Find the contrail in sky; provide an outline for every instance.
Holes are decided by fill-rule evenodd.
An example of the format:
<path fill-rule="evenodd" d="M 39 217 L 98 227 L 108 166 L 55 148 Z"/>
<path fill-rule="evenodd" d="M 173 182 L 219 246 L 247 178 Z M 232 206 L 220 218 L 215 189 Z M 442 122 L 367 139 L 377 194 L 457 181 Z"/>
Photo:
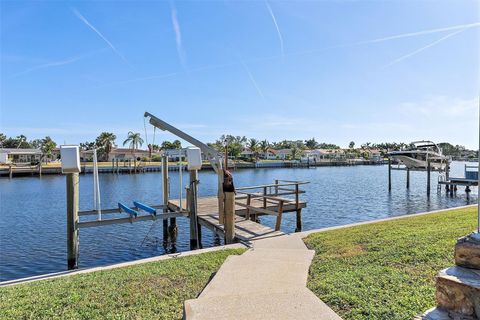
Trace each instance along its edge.
<path fill-rule="evenodd" d="M 175 34 L 176 45 L 179 58 L 183 68 L 186 69 L 186 59 L 185 54 L 182 47 L 182 37 L 179 23 L 177 17 L 177 12 L 175 7 L 172 2 L 171 7 L 171 15 L 172 23 Z"/>
<path fill-rule="evenodd" d="M 264 102 L 266 101 L 265 97 L 262 91 L 258 85 L 258 84 L 253 76 L 253 75 L 247 65 L 242 59 L 241 62 L 241 63 L 245 69 L 252 83 L 256 89 L 258 93 Z"/>
<path fill-rule="evenodd" d="M 106 48 L 99 50 L 88 53 L 83 55 L 79 55 L 64 59 L 65 60 L 54 61 L 41 64 L 30 68 L 18 73 L 17 73 L 12 76 L 18 76 L 26 74 L 37 70 L 44 69 L 66 65 L 70 64 L 91 56 L 95 54 L 106 50 Z"/>
<path fill-rule="evenodd" d="M 14 76 L 17 76 L 26 74 L 36 70 L 65 65 L 76 62 L 77 61 L 83 58 L 83 56 L 76 56 L 74 57 L 68 58 L 64 60 L 56 61 L 43 64 L 35 66 L 21 72 L 14 74 Z"/>
<path fill-rule="evenodd" d="M 75 15 L 91 29 L 106 42 L 109 47 L 126 63 L 129 65 L 131 64 L 128 61 L 115 47 L 106 37 L 91 24 L 78 10 L 74 9 L 72 9 Z"/>
<path fill-rule="evenodd" d="M 287 53 L 283 56 L 291 56 L 302 55 L 319 52 L 323 52 L 335 49 L 345 48 L 374 43 L 377 43 L 399 39 L 443 32 L 456 30 L 458 31 L 449 34 L 424 48 L 419 49 L 415 52 L 407 55 L 410 56 L 428 48 L 456 34 L 468 29 L 480 26 L 480 22 L 474 22 L 476 23 L 465 24 L 433 29 L 426 30 L 415 32 L 406 33 L 374 39 L 347 44 L 333 46 L 316 49 L 292 52 Z M 204 70 L 224 68 L 227 67 L 236 66 L 242 64 L 249 74 L 250 78 L 252 79 L 251 73 L 243 60 L 240 62 L 234 62 L 216 65 L 208 65 L 201 67 L 191 69 L 190 72 L 195 72 Z M 181 72 L 174 73 L 134 79 L 113 83 L 110 85 L 116 85 L 145 80 L 165 78 L 175 76 L 181 74 Z M 281 54 L 272 56 L 252 58 L 247 60 L 247 62 L 259 62 L 282 58 Z M 253 80 L 255 86 L 258 90 L 255 80 Z M 400 60 L 402 60 L 409 57 L 405 57 Z"/>
<path fill-rule="evenodd" d="M 448 34 L 445 36 L 433 42 L 414 51 L 410 53 L 404 55 L 396 59 L 384 66 L 384 67 L 388 67 L 393 65 L 401 61 L 411 57 L 443 41 L 472 27 L 471 25 L 470 27 L 466 27 L 464 28 Z"/>
<path fill-rule="evenodd" d="M 372 40 L 364 41 L 356 43 L 357 44 L 363 44 L 374 43 L 392 40 L 397 39 L 417 36 L 429 34 L 442 32 L 455 30 L 462 29 L 468 29 L 468 28 L 480 26 L 480 21 L 475 23 L 459 25 L 448 27 L 433 29 L 425 30 L 417 32 L 406 33 L 392 36 L 385 37 Z"/>
<path fill-rule="evenodd" d="M 284 43 L 282 34 L 279 27 L 272 9 L 267 0 L 265 3 L 271 17 L 276 29 L 280 43 L 281 51 L 282 56 L 284 56 Z"/>

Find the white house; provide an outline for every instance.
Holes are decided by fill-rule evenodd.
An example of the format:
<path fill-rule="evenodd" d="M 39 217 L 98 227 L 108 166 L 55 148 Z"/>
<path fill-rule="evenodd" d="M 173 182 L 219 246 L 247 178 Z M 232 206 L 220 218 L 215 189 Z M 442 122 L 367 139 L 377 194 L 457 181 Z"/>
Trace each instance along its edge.
<path fill-rule="evenodd" d="M 291 156 L 292 150 L 293 149 L 279 149 L 281 150 L 276 150 L 276 156 L 278 159 L 285 160 L 289 157 Z"/>
<path fill-rule="evenodd" d="M 37 163 L 41 161 L 42 155 L 42 151 L 39 149 L 26 149 L 4 148 L 0 148 L 0 163 L 7 164 L 18 164 Z"/>
<path fill-rule="evenodd" d="M 108 161 L 112 161 L 113 159 L 117 159 L 122 161 L 125 160 L 133 160 L 138 158 L 142 159 L 143 158 L 148 158 L 150 154 L 148 150 L 145 150 L 137 149 L 133 151 L 129 148 L 113 148 L 110 152 L 108 156 Z M 153 156 L 153 151 L 152 154 Z"/>

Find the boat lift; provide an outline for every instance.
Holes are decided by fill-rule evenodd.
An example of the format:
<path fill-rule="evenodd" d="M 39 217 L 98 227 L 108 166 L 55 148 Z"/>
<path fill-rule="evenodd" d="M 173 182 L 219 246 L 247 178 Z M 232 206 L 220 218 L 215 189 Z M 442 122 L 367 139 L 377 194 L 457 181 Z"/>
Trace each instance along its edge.
<path fill-rule="evenodd" d="M 220 216 L 220 223 L 224 223 L 223 209 L 224 205 L 224 195 L 222 187 L 224 176 L 221 156 L 217 151 L 198 140 L 149 113 L 145 111 L 144 118 L 149 118 L 149 122 L 155 127 L 171 133 L 195 146 L 180 151 L 180 158 L 186 155 L 188 162 L 188 168 L 190 172 L 190 184 L 188 190 L 186 206 L 188 210 L 183 209 L 182 202 L 182 190 L 180 192 L 180 204 L 179 208 L 172 209 L 169 204 L 168 157 L 162 156 L 162 174 L 163 204 L 148 205 L 136 200 L 132 202 L 133 206 L 119 202 L 117 208 L 100 209 L 100 196 L 97 170 L 94 170 L 94 210 L 79 211 L 79 174 L 81 170 L 78 146 L 61 146 L 62 168 L 62 173 L 67 174 L 67 264 L 69 270 L 78 268 L 79 240 L 79 229 L 85 228 L 124 223 L 131 223 L 152 220 L 163 220 L 164 226 L 164 238 L 176 233 L 176 217 L 189 217 L 191 226 L 191 249 L 197 249 L 199 244 L 199 237 L 198 223 L 196 215 L 198 179 L 198 169 L 202 166 L 201 152 L 208 157 L 213 168 L 218 176 L 218 204 Z M 182 163 L 180 165 L 180 188 L 182 189 Z M 88 216 L 97 215 L 97 219 L 89 219 Z M 170 218 L 170 231 L 167 230 Z M 80 217 L 87 217 L 83 219 L 80 221 Z M 119 214 L 124 215 L 118 218 Z"/>

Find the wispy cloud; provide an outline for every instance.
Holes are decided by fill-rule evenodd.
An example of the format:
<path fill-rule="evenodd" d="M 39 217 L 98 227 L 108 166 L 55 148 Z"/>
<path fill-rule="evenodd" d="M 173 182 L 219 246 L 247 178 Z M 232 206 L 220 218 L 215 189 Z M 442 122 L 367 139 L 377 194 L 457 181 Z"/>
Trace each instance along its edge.
<path fill-rule="evenodd" d="M 265 97 L 262 91 L 258 85 L 258 84 L 246 63 L 242 60 L 241 61 L 241 62 L 252 83 L 259 95 L 262 99 L 264 101 L 266 101 Z"/>
<path fill-rule="evenodd" d="M 429 44 L 402 56 L 385 65 L 384 67 L 388 67 L 396 64 L 417 54 L 427 49 L 436 45 L 441 42 L 466 30 L 472 27 L 467 27 L 462 29 L 461 29 L 454 32 L 450 33 L 443 37 Z"/>
<path fill-rule="evenodd" d="M 416 37 L 424 35 L 438 33 L 455 30 L 461 30 L 457 32 L 463 31 L 467 29 L 480 26 L 480 22 L 465 24 L 433 29 L 419 31 L 394 35 L 370 40 L 338 45 L 315 49 L 289 52 L 283 55 L 276 55 L 264 57 L 260 57 L 247 59 L 241 62 L 236 62 L 214 65 L 210 65 L 189 69 L 189 72 L 197 72 L 205 70 L 219 69 L 229 67 L 241 65 L 245 68 L 245 63 L 268 61 L 285 57 L 302 55 L 323 52 L 331 50 L 357 46 L 394 40 L 403 38 Z M 107 86 L 114 85 L 129 84 L 127 83 L 142 81 L 167 78 L 183 74 L 182 72 L 174 72 L 170 73 L 138 78 L 108 84 Z M 177 42 L 177 51 L 182 46 L 178 47 L 178 43 L 181 45 L 181 33 L 180 36 L 180 42 Z M 183 52 L 181 49 L 179 55 Z M 449 37 L 453 35 L 446 35 Z"/>
<path fill-rule="evenodd" d="M 403 114 L 417 118 L 420 117 L 431 120 L 433 117 L 449 119 L 453 117 L 459 118 L 470 119 L 477 121 L 478 117 L 474 115 L 478 113 L 478 97 L 468 99 L 455 97 L 441 96 L 428 96 L 419 101 L 411 102 L 405 102 L 399 105 L 399 109 Z M 455 121 L 460 123 L 463 121 Z"/>
<path fill-rule="evenodd" d="M 92 56 L 100 52 L 105 50 L 106 49 L 102 49 L 100 50 L 92 51 L 92 52 L 81 55 L 79 55 L 60 60 L 43 63 L 32 67 L 25 70 L 17 73 L 13 75 L 14 77 L 27 74 L 34 71 L 56 67 L 67 65 L 74 63 L 78 61 Z"/>
<path fill-rule="evenodd" d="M 30 72 L 42 69 L 44 69 L 66 65 L 73 63 L 83 58 L 82 56 L 76 56 L 74 57 L 68 58 L 63 60 L 55 61 L 43 64 L 38 65 L 25 70 L 17 73 L 12 76 L 18 76 L 30 73 Z"/>
<path fill-rule="evenodd" d="M 186 69 L 186 56 L 182 46 L 182 36 L 179 22 L 177 16 L 177 11 L 173 3 L 171 5 L 171 16 L 173 29 L 175 33 L 175 36 L 177 51 L 179 58 L 181 64 L 184 69 Z"/>
<path fill-rule="evenodd" d="M 475 22 L 477 23 L 464 24 L 447 27 L 418 31 L 416 32 L 404 33 L 396 35 L 384 37 L 371 40 L 363 41 L 354 44 L 365 44 L 382 42 L 387 41 L 394 40 L 402 38 L 415 37 L 430 34 L 456 30 L 463 29 L 461 30 L 480 26 L 480 22 Z"/>
<path fill-rule="evenodd" d="M 123 54 L 119 52 L 113 44 L 97 29 L 76 9 L 72 9 L 73 13 L 83 22 L 101 38 L 112 50 L 115 54 L 121 58 L 124 62 L 130 66 L 132 66 L 130 64 Z"/>
<path fill-rule="evenodd" d="M 265 1 L 265 3 L 271 17 L 276 29 L 280 43 L 281 52 L 282 58 L 284 55 L 284 44 L 283 37 L 277 22 L 276 18 L 270 5 L 268 1 Z"/>

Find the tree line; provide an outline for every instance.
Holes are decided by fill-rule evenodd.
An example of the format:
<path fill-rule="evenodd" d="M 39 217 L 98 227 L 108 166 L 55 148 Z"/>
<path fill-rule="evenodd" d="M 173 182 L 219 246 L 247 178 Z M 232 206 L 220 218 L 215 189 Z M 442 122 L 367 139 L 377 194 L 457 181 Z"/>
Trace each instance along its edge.
<path fill-rule="evenodd" d="M 285 149 L 289 149 L 293 159 L 299 158 L 304 150 L 324 149 L 337 150 L 342 149 L 338 145 L 330 143 L 318 142 L 313 138 L 305 140 L 284 140 L 276 142 L 270 142 L 267 140 L 261 140 L 244 136 L 222 135 L 220 138 L 211 143 L 206 144 L 222 153 L 225 151 L 225 146 L 227 146 L 229 156 L 238 158 L 246 148 L 250 150 L 253 156 L 258 159 L 261 153 L 267 154 L 270 149 L 278 150 Z M 14 137 L 8 137 L 4 134 L 0 132 L 0 148 L 35 148 L 41 150 L 45 158 L 51 158 L 53 150 L 57 147 L 57 143 L 48 136 L 42 139 L 38 139 L 28 140 L 26 136 L 22 135 Z M 79 144 L 82 151 L 97 149 L 100 159 L 106 160 L 109 154 L 116 145 L 117 136 L 113 133 L 109 132 L 103 132 L 93 141 L 86 141 Z M 349 152 L 359 156 L 363 156 L 366 150 L 378 149 L 383 154 L 390 151 L 395 150 L 407 149 L 410 145 L 402 142 L 398 143 L 394 142 L 374 143 L 368 142 L 361 144 L 359 148 L 355 148 L 355 142 L 351 141 L 348 146 Z M 476 151 L 466 149 L 463 145 L 454 145 L 445 142 L 437 144 L 442 148 L 444 154 L 455 157 L 462 157 L 466 154 L 470 157 L 476 157 Z M 122 145 L 126 146 L 134 152 L 143 146 L 145 142 L 140 133 L 129 131 Z M 161 150 L 176 149 L 182 149 L 181 141 L 177 140 L 172 141 L 164 141 L 159 144 L 147 144 L 151 159 L 153 153 Z"/>

